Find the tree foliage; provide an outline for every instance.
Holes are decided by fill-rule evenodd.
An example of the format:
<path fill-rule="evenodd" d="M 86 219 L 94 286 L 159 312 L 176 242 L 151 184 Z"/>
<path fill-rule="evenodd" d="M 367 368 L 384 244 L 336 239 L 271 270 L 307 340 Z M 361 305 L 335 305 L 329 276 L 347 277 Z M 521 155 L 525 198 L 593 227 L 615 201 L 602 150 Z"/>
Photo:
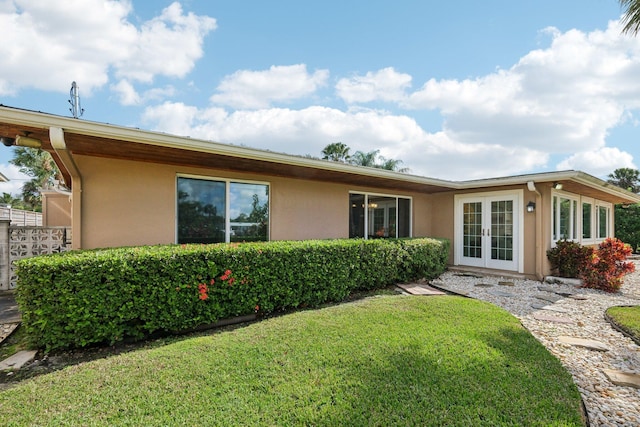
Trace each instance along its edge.
<path fill-rule="evenodd" d="M 22 199 L 13 195 L 9 193 L 3 192 L 1 196 L 0 197 L 0 204 L 2 205 L 9 206 L 16 209 L 24 209 L 24 203 Z"/>
<path fill-rule="evenodd" d="M 402 160 L 390 159 L 384 157 L 379 154 L 380 150 L 375 150 L 367 152 L 360 151 L 356 151 L 353 155 L 349 155 L 350 148 L 342 142 L 328 144 L 322 151 L 323 159 L 341 162 L 359 166 L 370 167 L 406 173 L 409 172 L 409 168 L 401 168 Z"/>
<path fill-rule="evenodd" d="M 640 204 L 626 205 L 619 204 L 615 206 L 615 228 L 616 236 L 625 243 L 629 244 L 634 252 L 636 252 L 640 246 Z"/>
<path fill-rule="evenodd" d="M 608 175 L 608 182 L 622 188 L 635 193 L 640 193 L 640 171 L 635 169 L 627 168 L 618 168 L 612 173 Z"/>
<path fill-rule="evenodd" d="M 321 157 L 325 160 L 336 161 L 346 163 L 350 161 L 351 157 L 349 153 L 350 149 L 347 145 L 341 142 L 336 143 L 328 144 L 322 151 L 323 157 Z"/>
<path fill-rule="evenodd" d="M 37 210 L 41 210 L 41 199 L 40 190 L 52 188 L 55 186 L 55 181 L 63 182 L 63 177 L 53 159 L 49 153 L 41 149 L 25 147 L 16 147 L 14 151 L 14 156 L 10 163 L 19 167 L 19 171 L 32 178 L 22 186 L 22 198 L 24 207 L 28 209 Z"/>
<path fill-rule="evenodd" d="M 622 24 L 624 25 L 623 29 L 623 33 L 631 33 L 632 35 L 636 35 L 640 29 L 640 0 L 619 0 L 619 2 L 624 11 L 624 14 L 621 20 Z"/>
<path fill-rule="evenodd" d="M 640 204 L 635 204 L 631 205 L 617 204 L 614 211 L 615 223 L 615 233 L 617 238 L 629 245 L 635 253 L 640 245 Z M 640 193 L 640 171 L 629 168 L 620 168 L 608 175 L 608 182 L 635 193 Z"/>

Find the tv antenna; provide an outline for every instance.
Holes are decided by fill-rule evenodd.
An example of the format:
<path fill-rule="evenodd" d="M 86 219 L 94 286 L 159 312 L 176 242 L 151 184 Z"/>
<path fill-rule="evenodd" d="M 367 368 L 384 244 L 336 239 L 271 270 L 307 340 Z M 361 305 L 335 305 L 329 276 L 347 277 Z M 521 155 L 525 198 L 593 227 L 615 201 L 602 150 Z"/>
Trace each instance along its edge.
<path fill-rule="evenodd" d="M 83 115 L 84 110 L 85 109 L 81 108 L 80 102 L 79 89 L 75 81 L 73 81 L 71 85 L 70 94 L 70 100 L 68 101 L 71 105 L 70 110 L 74 118 L 78 118 Z"/>

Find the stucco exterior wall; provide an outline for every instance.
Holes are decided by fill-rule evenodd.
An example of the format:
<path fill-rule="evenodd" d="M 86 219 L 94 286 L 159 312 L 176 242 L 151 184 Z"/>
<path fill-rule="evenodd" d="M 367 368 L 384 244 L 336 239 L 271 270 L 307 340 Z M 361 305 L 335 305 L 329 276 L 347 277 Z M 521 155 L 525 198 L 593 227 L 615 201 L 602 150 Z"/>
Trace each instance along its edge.
<path fill-rule="evenodd" d="M 42 191 L 42 202 L 43 224 L 44 227 L 64 226 L 69 228 L 71 225 L 71 204 L 70 195 L 51 191 Z"/>
<path fill-rule="evenodd" d="M 431 196 L 431 208 L 429 214 L 431 218 L 431 237 L 448 239 L 450 242 L 448 263 L 453 265 L 454 259 L 454 193 L 444 193 L 442 194 L 436 194 Z"/>
<path fill-rule="evenodd" d="M 183 175 L 264 182 L 270 184 L 270 240 L 290 240 L 340 238 L 348 238 L 349 191 L 413 197 L 413 236 L 431 236 L 431 196 L 407 192 L 396 192 L 372 188 L 352 187 L 347 185 L 251 174 L 242 174 L 224 171 L 185 167 L 83 156 L 75 156 L 83 181 L 82 216 L 82 248 L 89 248 L 176 243 L 176 176 Z"/>

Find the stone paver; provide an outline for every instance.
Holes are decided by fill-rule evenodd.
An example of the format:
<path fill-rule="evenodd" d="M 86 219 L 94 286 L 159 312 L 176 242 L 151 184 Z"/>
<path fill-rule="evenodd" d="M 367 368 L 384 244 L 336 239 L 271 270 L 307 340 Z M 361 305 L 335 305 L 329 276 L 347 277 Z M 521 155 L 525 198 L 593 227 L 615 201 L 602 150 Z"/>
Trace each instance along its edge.
<path fill-rule="evenodd" d="M 399 284 L 397 286 L 405 291 L 410 294 L 415 295 L 446 295 L 446 293 L 434 288 L 427 285 L 417 284 Z"/>
<path fill-rule="evenodd" d="M 19 352 L 0 362 L 0 371 L 11 370 L 15 370 L 19 369 L 27 363 L 32 361 L 37 353 L 36 350 L 24 350 Z"/>
<path fill-rule="evenodd" d="M 541 300 L 546 301 L 553 303 L 557 302 L 563 299 L 563 297 L 554 293 L 540 293 L 535 295 L 535 298 L 537 298 Z"/>
<path fill-rule="evenodd" d="M 566 336 L 559 336 L 558 339 L 559 342 L 596 351 L 609 351 L 610 349 L 603 343 L 599 341 L 590 339 L 581 338 Z"/>
<path fill-rule="evenodd" d="M 571 319 L 567 317 L 548 315 L 550 314 L 540 313 L 535 313 L 533 316 L 534 319 L 542 321 L 553 322 L 558 323 L 569 324 L 576 323 Z"/>
<path fill-rule="evenodd" d="M 616 370 L 605 369 L 603 371 L 609 380 L 613 383 L 617 385 L 622 386 L 632 387 L 640 389 L 640 374 L 638 374 Z"/>
<path fill-rule="evenodd" d="M 511 287 L 515 286 L 515 283 L 512 281 L 498 281 L 498 285 L 501 286 L 507 286 Z"/>

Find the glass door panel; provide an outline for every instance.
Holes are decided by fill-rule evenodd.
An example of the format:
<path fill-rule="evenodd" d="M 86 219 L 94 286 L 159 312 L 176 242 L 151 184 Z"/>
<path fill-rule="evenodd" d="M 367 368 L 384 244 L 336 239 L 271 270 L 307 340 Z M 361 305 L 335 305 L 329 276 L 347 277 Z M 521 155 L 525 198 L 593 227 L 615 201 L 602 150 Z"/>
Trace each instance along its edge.
<path fill-rule="evenodd" d="M 457 205 L 460 228 L 456 239 L 458 263 L 464 265 L 518 271 L 518 232 L 519 210 L 518 196 L 509 194 L 501 196 L 469 197 L 461 198 Z"/>

